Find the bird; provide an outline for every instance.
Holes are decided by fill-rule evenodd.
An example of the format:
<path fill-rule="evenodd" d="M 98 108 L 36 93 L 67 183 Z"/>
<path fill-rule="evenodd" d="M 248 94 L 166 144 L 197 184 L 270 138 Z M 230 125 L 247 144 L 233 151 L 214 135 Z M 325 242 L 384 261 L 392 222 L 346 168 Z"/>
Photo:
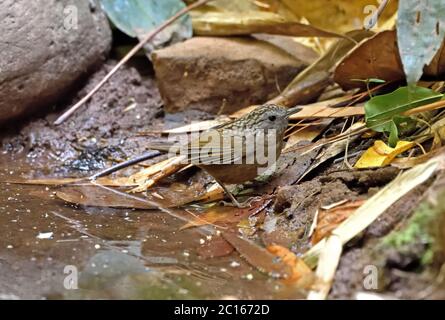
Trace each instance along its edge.
<path fill-rule="evenodd" d="M 241 208 L 247 206 L 238 202 L 234 195 L 227 189 L 226 184 L 239 184 L 252 180 L 275 164 L 281 153 L 284 143 L 284 137 L 290 116 L 302 109 L 298 107 L 290 108 L 274 104 L 264 104 L 237 119 L 229 121 L 199 133 L 195 136 L 191 136 L 189 142 L 180 144 L 173 142 L 150 143 L 146 147 L 152 150 L 143 155 L 112 167 L 94 175 L 94 179 L 111 173 L 130 165 L 141 162 L 165 152 L 172 156 L 182 157 L 183 164 L 194 164 L 208 173 L 219 184 L 235 206 Z"/>

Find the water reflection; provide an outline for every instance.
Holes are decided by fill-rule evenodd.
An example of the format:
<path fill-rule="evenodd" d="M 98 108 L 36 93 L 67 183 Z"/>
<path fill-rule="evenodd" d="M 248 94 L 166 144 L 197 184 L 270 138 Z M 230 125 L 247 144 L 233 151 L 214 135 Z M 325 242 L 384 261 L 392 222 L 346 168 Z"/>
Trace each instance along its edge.
<path fill-rule="evenodd" d="M 139 299 L 254 298 L 264 299 L 277 298 L 296 298 L 295 291 L 253 269 L 235 251 L 219 258 L 203 259 L 198 250 L 212 240 L 213 227 L 193 228 L 179 231 L 188 212 L 179 209 L 157 210 L 132 210 L 121 208 L 91 207 L 70 205 L 55 197 L 54 188 L 0 183 L 0 271 L 0 297 L 35 298 L 106 298 Z M 30 172 L 29 166 L 19 161 L 7 161 L 1 159 L 0 181 L 20 176 L 25 172 Z M 78 289 L 71 290 L 64 288 L 64 282 L 68 274 L 64 273 L 65 266 L 74 266 L 78 271 Z M 39 239 L 39 234 L 51 232 L 51 237 Z"/>

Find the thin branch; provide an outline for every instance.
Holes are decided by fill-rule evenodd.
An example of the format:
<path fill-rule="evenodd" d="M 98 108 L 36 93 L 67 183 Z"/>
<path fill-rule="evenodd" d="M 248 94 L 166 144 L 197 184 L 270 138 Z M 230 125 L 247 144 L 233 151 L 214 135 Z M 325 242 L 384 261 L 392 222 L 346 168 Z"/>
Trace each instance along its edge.
<path fill-rule="evenodd" d="M 68 110 L 57 119 L 54 123 L 55 125 L 59 125 L 65 121 L 68 118 L 97 92 L 115 73 L 118 69 L 131 59 L 145 44 L 153 39 L 157 35 L 177 20 L 190 11 L 205 4 L 212 0 L 200 0 L 181 10 L 173 16 L 167 20 L 157 28 L 151 32 L 143 39 L 124 57 L 119 62 L 92 90 L 77 103 Z"/>
<path fill-rule="evenodd" d="M 383 0 L 380 4 L 372 19 L 370 19 L 370 23 L 366 26 L 364 27 L 368 30 L 370 30 L 377 24 L 378 20 L 389 2 L 389 0 Z"/>

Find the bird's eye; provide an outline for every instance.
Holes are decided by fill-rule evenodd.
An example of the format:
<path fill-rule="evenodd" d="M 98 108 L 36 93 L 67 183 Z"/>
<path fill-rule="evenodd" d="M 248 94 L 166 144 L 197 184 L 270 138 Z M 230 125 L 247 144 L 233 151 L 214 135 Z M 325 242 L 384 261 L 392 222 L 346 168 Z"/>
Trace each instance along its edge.
<path fill-rule="evenodd" d="M 268 117 L 269 120 L 273 122 L 274 121 L 276 120 L 276 116 L 272 115 Z"/>

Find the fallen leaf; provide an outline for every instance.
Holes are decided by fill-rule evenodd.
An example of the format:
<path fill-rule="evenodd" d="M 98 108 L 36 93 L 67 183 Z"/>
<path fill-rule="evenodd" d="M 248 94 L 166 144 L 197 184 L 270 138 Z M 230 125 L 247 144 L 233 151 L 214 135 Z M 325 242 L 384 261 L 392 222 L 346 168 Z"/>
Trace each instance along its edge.
<path fill-rule="evenodd" d="M 358 29 L 363 29 L 372 12 L 376 11 L 379 5 L 380 1 L 376 0 L 338 0 L 334 1 L 328 0 L 318 0 L 314 1 L 300 0 L 281 0 L 291 11 L 299 16 L 303 16 L 312 24 L 318 27 L 343 33 Z M 383 27 L 386 22 L 392 18 L 398 7 L 398 0 L 393 0 L 389 2 L 379 18 L 379 27 Z M 275 0 L 271 0 L 269 2 L 275 2 Z"/>
<path fill-rule="evenodd" d="M 198 35 L 205 36 L 220 36 L 249 35 L 255 33 L 262 33 L 306 37 L 312 36 L 323 37 L 337 37 L 342 36 L 337 33 L 325 30 L 303 22 L 307 20 L 298 19 L 293 12 L 289 11 L 287 7 L 279 1 L 274 1 L 272 10 L 263 10 L 249 0 L 239 0 L 235 2 L 224 0 L 216 0 L 206 5 L 191 11 L 194 32 Z"/>
<path fill-rule="evenodd" d="M 186 224 L 179 229 L 184 230 L 192 227 L 196 227 L 211 224 L 217 224 L 220 226 L 235 225 L 244 219 L 257 214 L 263 210 L 271 203 L 272 199 L 268 196 L 266 196 L 259 200 L 252 201 L 251 205 L 247 208 L 237 208 L 226 206 L 220 206 L 212 207 L 205 212 L 201 214 L 194 214 L 194 218 Z"/>
<path fill-rule="evenodd" d="M 364 79 L 377 78 L 389 82 L 401 80 L 405 77 L 396 44 L 396 35 L 394 31 L 384 31 L 363 40 L 341 59 L 335 69 L 334 74 L 334 81 L 340 85 L 345 90 L 349 90 L 353 88 L 365 88 L 367 84 L 354 80 L 357 79 Z"/>
<path fill-rule="evenodd" d="M 165 0 L 161 1 L 145 0 L 134 0 L 130 1 L 122 0 L 101 0 L 101 6 L 107 15 L 117 28 L 131 37 L 137 37 L 141 39 L 158 26 L 186 6 L 181 0 Z M 157 48 L 166 43 L 174 43 L 192 37 L 192 23 L 189 15 L 186 15 L 160 33 L 151 43 L 147 50 L 152 52 L 153 47 Z"/>
<path fill-rule="evenodd" d="M 129 208 L 142 209 L 153 209 L 159 206 L 155 203 L 150 204 L 147 200 L 123 193 L 115 192 L 111 192 L 107 189 L 101 188 L 98 186 L 87 186 L 83 187 L 66 187 L 56 192 L 56 196 L 64 201 L 78 205 L 101 207 Z"/>
<path fill-rule="evenodd" d="M 346 134 L 345 138 L 335 142 L 331 144 L 323 150 L 319 152 L 319 153 L 313 162 L 307 170 L 298 178 L 297 182 L 301 181 L 303 178 L 323 163 L 345 151 L 348 144 L 360 137 L 356 135 L 348 137 Z M 345 133 L 352 132 L 363 127 L 365 125 L 361 122 L 357 122 L 352 125 Z"/>
<path fill-rule="evenodd" d="M 340 39 L 327 50 L 325 54 L 299 74 L 284 90 L 284 91 L 275 98 L 270 101 L 270 103 L 280 104 L 288 106 L 293 106 L 297 104 L 303 104 L 309 102 L 315 98 L 333 81 L 330 79 L 333 71 L 339 60 L 343 58 L 355 45 L 355 43 L 348 39 Z M 356 41 L 360 41 L 373 35 L 373 32 L 364 30 L 354 31 L 347 34 L 348 36 Z"/>
<path fill-rule="evenodd" d="M 444 39 L 445 33 L 445 25 L 442 20 L 445 15 L 445 3 L 441 0 L 425 0 L 421 1 L 413 0 L 405 0 L 400 2 L 398 10 L 397 29 L 397 38 L 400 55 L 409 87 L 414 86 L 423 74 L 424 67 L 430 63 L 440 48 Z"/>
<path fill-rule="evenodd" d="M 218 119 L 202 121 L 197 122 L 193 122 L 190 124 L 175 128 L 167 130 L 149 132 L 145 133 L 141 133 L 144 134 L 160 133 L 165 134 L 174 134 L 187 133 L 203 131 L 208 130 L 212 128 L 230 120 L 228 117 L 224 116 L 220 117 L 218 117 Z"/>
<path fill-rule="evenodd" d="M 346 243 L 364 230 L 382 214 L 394 203 L 413 189 L 426 181 L 438 170 L 443 170 L 444 161 L 445 161 L 444 155 L 441 155 L 423 164 L 417 166 L 403 173 L 369 199 L 349 217 L 344 221 L 335 229 L 330 233 L 339 237 L 342 244 Z M 314 246 L 307 252 L 303 256 L 304 261 L 311 267 L 315 267 L 319 256 L 327 241 L 323 239 Z"/>
<path fill-rule="evenodd" d="M 205 6 L 192 11 L 193 28 L 197 35 L 235 35 L 257 33 L 269 33 L 299 36 L 331 36 L 350 31 L 362 27 L 369 15 L 369 11 L 364 11 L 364 8 L 377 9 L 378 1 L 358 0 L 354 1 L 340 0 L 335 2 L 327 0 L 308 1 L 300 0 L 263 0 L 259 1 L 241 0 L 234 1 L 228 0 L 215 0 Z M 390 19 L 397 10 L 397 1 L 392 1 L 385 10 L 379 20 L 381 24 Z M 325 32 L 329 29 L 333 32 Z"/>
<path fill-rule="evenodd" d="M 144 169 L 137 173 L 127 178 L 121 178 L 122 181 L 128 181 L 132 183 L 137 185 L 137 187 L 129 191 L 132 193 L 144 192 L 155 184 L 159 181 L 173 174 L 183 168 L 186 167 L 183 156 L 176 156 L 178 157 L 173 157 Z"/>
<path fill-rule="evenodd" d="M 339 107 L 329 107 L 316 105 L 314 106 L 303 106 L 301 111 L 297 113 L 290 116 L 291 120 L 311 118 L 342 118 L 359 115 L 364 115 L 365 113 L 363 106 Z"/>
<path fill-rule="evenodd" d="M 291 268 L 292 272 L 291 277 L 284 279 L 285 283 L 289 284 L 293 284 L 298 283 L 299 287 L 308 287 L 312 284 L 313 278 L 313 274 L 312 270 L 308 267 L 302 259 L 297 257 L 295 254 L 286 248 L 278 245 L 269 245 L 266 249 L 272 254 L 280 258 L 282 262 L 286 264 Z"/>
<path fill-rule="evenodd" d="M 320 255 L 319 263 L 317 269 L 315 273 L 316 279 L 313 285 L 313 290 L 310 291 L 307 298 L 309 300 L 325 300 L 327 297 L 331 288 L 333 282 L 343 249 L 343 244 L 340 238 L 336 235 L 330 235 L 327 239 L 323 244 Z"/>
<path fill-rule="evenodd" d="M 398 142 L 395 148 L 391 148 L 382 141 L 377 139 L 372 147 L 365 151 L 358 161 L 355 163 L 354 167 L 359 169 L 385 166 L 389 164 L 399 155 L 415 146 L 415 142 L 403 141 L 398 141 Z"/>
<path fill-rule="evenodd" d="M 205 259 L 209 259 L 214 258 L 226 256 L 230 254 L 234 251 L 234 247 L 228 243 L 225 239 L 220 236 L 213 236 L 211 240 L 206 241 L 203 245 L 201 245 L 197 248 L 197 252 L 199 256 Z"/>
<path fill-rule="evenodd" d="M 236 250 L 247 262 L 260 271 L 267 274 L 272 277 L 276 278 L 287 279 L 293 276 L 293 271 L 290 266 L 279 259 L 264 248 L 263 248 L 251 241 L 240 237 L 233 233 L 229 232 L 222 232 L 222 235 Z"/>
<path fill-rule="evenodd" d="M 406 169 L 411 168 L 417 165 L 424 163 L 432 158 L 437 156 L 442 153 L 445 152 L 445 147 L 441 147 L 441 148 L 433 150 L 425 154 L 416 157 L 396 158 L 391 162 L 391 165 L 397 168 L 402 169 Z"/>
<path fill-rule="evenodd" d="M 303 141 L 313 141 L 317 137 L 332 123 L 333 119 L 327 118 L 328 119 L 323 119 L 316 124 L 309 124 L 302 128 L 297 127 L 296 132 L 290 134 L 284 150 L 290 148 Z"/>
<path fill-rule="evenodd" d="M 312 244 L 314 245 L 324 238 L 328 236 L 339 224 L 345 220 L 358 208 L 365 203 L 365 200 L 360 200 L 356 201 L 350 202 L 328 209 L 320 208 L 317 216 L 317 220 L 315 230 L 311 240 Z"/>
<path fill-rule="evenodd" d="M 386 30 L 366 39 L 362 40 L 359 44 L 340 60 L 334 72 L 334 81 L 338 84 L 345 90 L 349 90 L 355 88 L 366 88 L 366 84 L 362 82 L 354 81 L 354 79 L 365 79 L 376 78 L 384 80 L 387 82 L 397 82 L 405 79 L 405 75 L 397 44 L 397 33 L 393 30 Z M 424 68 L 424 74 L 428 76 L 432 76 L 436 77 L 442 75 L 445 71 L 445 51 L 443 46 L 437 53 L 430 64 Z M 419 53 L 423 51 L 418 50 Z"/>

